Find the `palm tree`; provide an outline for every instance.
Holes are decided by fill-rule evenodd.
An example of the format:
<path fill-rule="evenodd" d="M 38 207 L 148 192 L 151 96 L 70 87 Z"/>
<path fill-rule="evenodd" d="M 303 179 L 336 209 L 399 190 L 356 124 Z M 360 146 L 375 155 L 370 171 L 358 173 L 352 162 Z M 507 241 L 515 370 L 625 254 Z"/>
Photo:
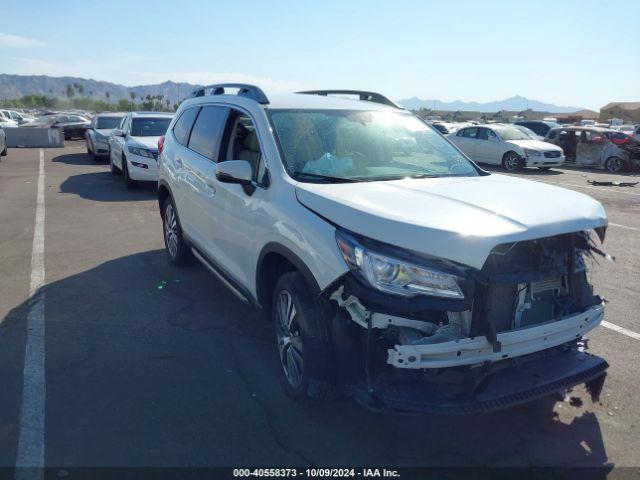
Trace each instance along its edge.
<path fill-rule="evenodd" d="M 111 95 L 111 92 L 110 91 L 106 91 L 105 94 L 105 96 L 107 100 L 108 103 Z"/>

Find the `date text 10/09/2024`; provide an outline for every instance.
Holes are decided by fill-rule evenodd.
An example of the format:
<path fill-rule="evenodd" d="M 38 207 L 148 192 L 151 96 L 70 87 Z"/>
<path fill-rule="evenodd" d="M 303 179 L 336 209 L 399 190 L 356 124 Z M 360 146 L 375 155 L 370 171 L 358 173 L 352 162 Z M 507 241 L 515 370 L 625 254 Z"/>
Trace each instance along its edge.
<path fill-rule="evenodd" d="M 349 468 L 309 468 L 301 470 L 293 468 L 260 468 L 254 469 L 240 468 L 233 470 L 233 476 L 238 478 L 245 477 L 270 478 L 288 478 L 302 477 L 313 478 L 355 478 L 359 477 L 366 478 L 400 478 L 400 473 L 396 470 L 381 468 L 363 468 L 359 469 Z"/>

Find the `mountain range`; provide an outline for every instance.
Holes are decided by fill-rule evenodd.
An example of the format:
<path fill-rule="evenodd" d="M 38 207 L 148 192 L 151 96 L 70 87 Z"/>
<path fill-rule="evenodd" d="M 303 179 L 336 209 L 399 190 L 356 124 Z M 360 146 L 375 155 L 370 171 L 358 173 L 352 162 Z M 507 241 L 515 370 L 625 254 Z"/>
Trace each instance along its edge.
<path fill-rule="evenodd" d="M 112 102 L 116 102 L 121 99 L 129 99 L 132 91 L 137 99 L 141 99 L 149 95 L 161 95 L 172 103 L 177 102 L 187 97 L 198 85 L 168 81 L 158 84 L 134 86 L 130 87 L 109 82 L 77 77 L 54 77 L 43 75 L 26 75 L 0 74 L 0 99 L 8 99 L 17 98 L 29 94 L 39 94 L 59 98 L 66 98 L 67 85 L 74 85 L 75 96 L 85 96 L 98 100 L 108 100 Z M 581 109 L 579 107 L 559 106 L 549 103 L 542 102 L 520 96 L 514 96 L 503 100 L 484 103 L 459 101 L 445 102 L 414 97 L 398 101 L 402 106 L 408 109 L 415 110 L 422 108 L 447 111 L 471 111 L 496 112 L 501 110 L 518 111 L 529 109 L 554 113 L 574 112 Z M 76 88 L 81 85 L 81 89 Z"/>
<path fill-rule="evenodd" d="M 130 99 L 130 92 L 135 93 L 135 99 L 141 99 L 149 95 L 163 95 L 163 99 L 169 99 L 172 104 L 187 97 L 197 86 L 187 83 L 179 83 L 168 81 L 153 85 L 141 85 L 129 87 L 122 85 L 108 82 L 76 77 L 52 77 L 44 75 L 24 75 L 0 74 L 0 99 L 11 99 L 30 94 L 39 94 L 59 98 L 66 98 L 67 85 L 82 85 L 82 93 L 75 88 L 75 96 L 85 96 L 97 100 L 107 100 L 107 92 L 109 101 L 116 102 L 121 99 Z"/>
<path fill-rule="evenodd" d="M 414 110 L 418 110 L 422 108 L 444 111 L 466 111 L 497 112 L 502 110 L 513 111 L 520 111 L 530 109 L 536 111 L 555 113 L 563 113 L 579 111 L 582 107 L 558 106 L 554 104 L 542 102 L 517 95 L 503 100 L 482 103 L 476 102 L 465 102 L 457 100 L 450 102 L 444 102 L 437 100 L 427 100 L 414 97 L 398 101 L 402 106 L 408 109 Z"/>

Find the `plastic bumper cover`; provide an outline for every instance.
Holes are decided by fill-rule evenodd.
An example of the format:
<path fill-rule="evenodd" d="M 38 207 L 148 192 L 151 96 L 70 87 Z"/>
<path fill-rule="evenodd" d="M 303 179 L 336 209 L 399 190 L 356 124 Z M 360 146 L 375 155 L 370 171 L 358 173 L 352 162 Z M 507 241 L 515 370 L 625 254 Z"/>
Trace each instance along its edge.
<path fill-rule="evenodd" d="M 601 358 L 577 350 L 563 351 L 553 349 L 528 358 L 523 358 L 512 362 L 511 366 L 488 374 L 473 391 L 462 393 L 457 389 L 453 390 L 446 384 L 422 381 L 391 383 L 393 382 L 373 379 L 369 389 L 364 385 L 359 385 L 351 392 L 356 400 L 367 408 L 376 411 L 388 411 L 439 414 L 473 414 L 499 410 L 534 400 L 585 383 L 593 399 L 597 399 L 602 389 L 608 366 L 607 362 Z"/>

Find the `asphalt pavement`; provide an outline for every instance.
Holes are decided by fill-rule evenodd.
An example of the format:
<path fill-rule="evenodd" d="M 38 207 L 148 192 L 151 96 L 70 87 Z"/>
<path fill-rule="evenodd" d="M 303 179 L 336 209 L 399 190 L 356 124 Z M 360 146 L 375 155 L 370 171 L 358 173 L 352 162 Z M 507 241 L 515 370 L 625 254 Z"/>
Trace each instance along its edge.
<path fill-rule="evenodd" d="M 576 388 L 563 403 L 550 398 L 491 414 L 455 417 L 384 415 L 367 412 L 346 398 L 326 404 L 297 403 L 285 396 L 277 380 L 278 363 L 271 325 L 238 300 L 201 266 L 178 268 L 170 265 L 165 255 L 154 185 L 126 191 L 122 178 L 110 175 L 108 165 L 91 161 L 82 142 L 68 142 L 65 149 L 44 149 L 45 351 L 46 392 L 44 417 L 45 461 L 47 466 L 332 466 L 361 465 L 416 466 L 577 466 L 636 467 L 640 465 L 640 339 L 601 326 L 588 337 L 591 351 L 606 358 L 611 366 L 600 403 L 593 404 L 583 388 Z M 0 436 L 0 466 L 15 466 L 19 438 L 32 251 L 40 149 L 12 149 L 0 162 Z M 633 180 L 632 174 L 613 175 L 598 171 L 563 168 L 548 172 L 526 171 L 516 175 L 569 188 L 602 201 L 611 221 L 603 248 L 617 260 L 613 263 L 601 259 L 589 266 L 596 291 L 609 300 L 605 320 L 632 332 L 640 332 L 640 187 L 593 187 L 587 180 Z"/>

